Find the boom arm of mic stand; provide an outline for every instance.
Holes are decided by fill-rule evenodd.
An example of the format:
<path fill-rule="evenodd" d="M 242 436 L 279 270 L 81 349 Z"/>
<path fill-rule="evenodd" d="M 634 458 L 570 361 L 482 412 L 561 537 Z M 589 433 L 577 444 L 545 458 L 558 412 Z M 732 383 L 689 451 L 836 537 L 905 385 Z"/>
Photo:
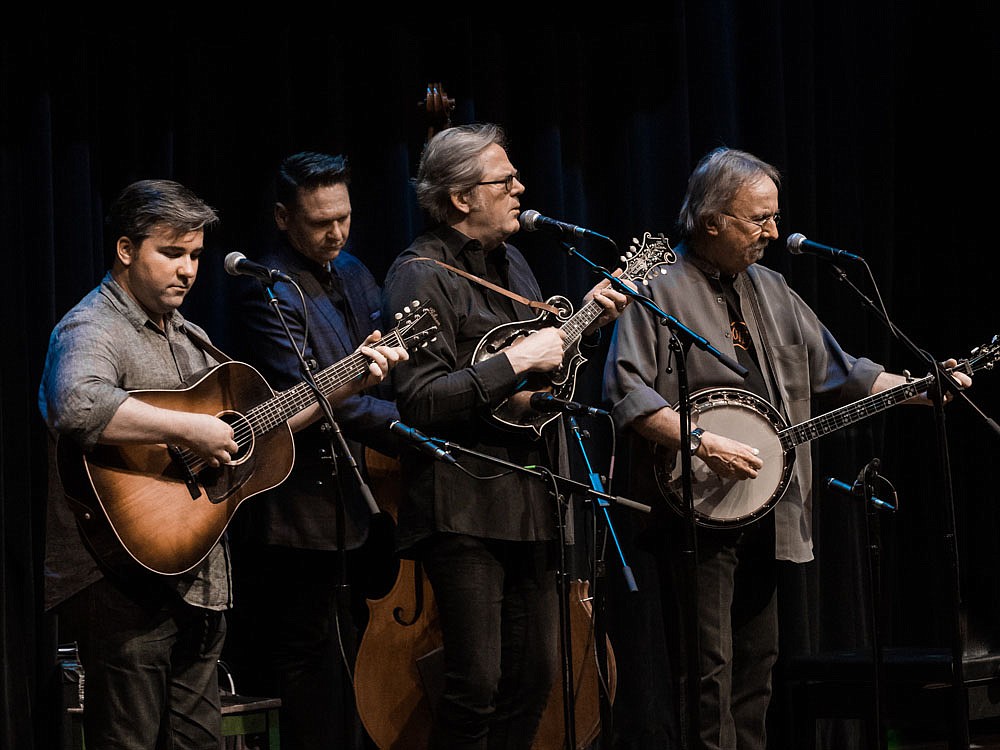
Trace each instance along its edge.
<path fill-rule="evenodd" d="M 622 565 L 622 572 L 625 578 L 629 591 L 634 592 L 638 591 L 632 571 L 626 560 L 605 503 L 597 503 L 594 507 L 600 507 L 604 517 L 607 530 L 610 534 Z M 593 490 L 603 492 L 603 484 L 600 478 L 593 470 L 585 447 L 580 429 L 575 419 L 571 415 L 568 420 L 572 431 L 575 436 L 583 460 L 586 466 Z"/>
<path fill-rule="evenodd" d="M 888 318 L 886 313 L 867 296 L 850 280 L 845 272 L 836 265 L 832 265 L 831 270 L 836 278 L 847 285 L 861 299 L 865 306 L 874 312 L 885 324 L 893 335 L 905 345 L 920 359 L 924 360 L 935 373 L 938 386 L 938 396 L 943 398 L 943 390 L 947 389 L 954 398 L 960 399 L 982 418 L 994 432 L 1000 435 L 1000 425 L 986 414 L 953 382 L 951 378 L 934 358 L 930 356 L 918 347 Z"/>
<path fill-rule="evenodd" d="M 586 484 L 564 476 L 547 471 L 542 471 L 512 463 L 496 457 L 473 450 L 452 442 L 438 439 L 431 437 L 431 439 L 448 449 L 457 451 L 465 455 L 472 456 L 493 464 L 514 470 L 544 480 L 553 480 L 561 489 L 583 493 L 591 497 L 606 500 L 645 513 L 651 513 L 652 507 L 623 497 L 596 490 Z"/>
<path fill-rule="evenodd" d="M 696 346 L 717 359 L 722 364 L 737 374 L 744 378 L 749 374 L 748 369 L 735 360 L 720 351 L 704 338 L 693 331 L 674 317 L 664 312 L 649 298 L 628 286 L 625 282 L 604 268 L 597 265 L 578 252 L 573 246 L 563 243 L 570 255 L 580 258 L 591 267 L 594 271 L 608 280 L 615 289 L 651 310 L 659 319 L 662 324 L 667 326 L 686 343 Z"/>
<path fill-rule="evenodd" d="M 379 514 L 381 510 L 363 477 L 357 464 L 335 420 L 328 400 L 315 381 L 312 372 L 295 342 L 294 338 L 281 311 L 280 306 L 271 286 L 265 285 L 265 292 L 269 303 L 275 311 L 289 341 L 290 347 L 296 354 L 299 360 L 302 373 L 305 381 L 312 391 L 330 427 L 337 439 L 342 455 L 354 474 L 361 494 L 373 515 Z M 331 458 L 336 462 L 336 454 Z"/>

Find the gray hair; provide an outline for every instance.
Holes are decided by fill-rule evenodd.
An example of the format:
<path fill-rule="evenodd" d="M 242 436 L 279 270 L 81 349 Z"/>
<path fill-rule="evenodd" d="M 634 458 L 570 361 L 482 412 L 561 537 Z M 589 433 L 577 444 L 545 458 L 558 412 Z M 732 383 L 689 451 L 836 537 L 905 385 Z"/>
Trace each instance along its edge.
<path fill-rule="evenodd" d="M 452 212 L 451 194 L 464 193 L 473 189 L 484 175 L 478 156 L 491 145 L 496 144 L 506 149 L 506 136 L 501 127 L 494 124 L 474 124 L 449 128 L 435 135 L 427 144 L 422 153 L 417 176 L 414 182 L 418 202 L 437 222 L 447 222 Z"/>
<path fill-rule="evenodd" d="M 707 218 L 714 217 L 724 212 L 740 188 L 762 176 L 767 176 L 780 188 L 780 173 L 776 168 L 748 152 L 721 147 L 705 155 L 691 174 L 678 218 L 678 239 L 689 239 Z"/>
<path fill-rule="evenodd" d="M 113 242 L 125 235 L 138 247 L 158 227 L 165 227 L 181 234 L 204 229 L 218 223 L 217 212 L 188 188 L 176 182 L 168 180 L 144 180 L 135 182 L 126 187 L 111 206 L 107 219 L 107 224 Z"/>

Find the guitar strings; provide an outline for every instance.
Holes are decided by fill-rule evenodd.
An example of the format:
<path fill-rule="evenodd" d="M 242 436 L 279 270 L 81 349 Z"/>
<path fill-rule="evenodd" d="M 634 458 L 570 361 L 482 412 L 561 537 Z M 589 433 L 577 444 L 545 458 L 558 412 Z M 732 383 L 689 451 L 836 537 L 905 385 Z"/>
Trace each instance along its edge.
<path fill-rule="evenodd" d="M 289 417 L 309 406 L 315 399 L 311 388 L 305 383 L 300 383 L 292 388 L 277 394 L 274 398 L 250 408 L 234 428 L 234 440 L 238 446 L 238 454 L 252 443 L 255 435 L 262 434 L 287 421 Z M 321 391 L 327 391 L 326 386 L 338 383 L 331 391 L 343 385 L 352 378 L 362 374 L 367 368 L 368 357 L 362 353 L 356 352 L 346 358 L 326 368 L 317 374 L 316 381 Z M 191 474 L 197 474 L 209 466 L 208 462 L 187 447 L 178 449 L 177 455 Z M 397 346 L 406 346 L 397 330 L 390 333 L 378 345 Z"/>

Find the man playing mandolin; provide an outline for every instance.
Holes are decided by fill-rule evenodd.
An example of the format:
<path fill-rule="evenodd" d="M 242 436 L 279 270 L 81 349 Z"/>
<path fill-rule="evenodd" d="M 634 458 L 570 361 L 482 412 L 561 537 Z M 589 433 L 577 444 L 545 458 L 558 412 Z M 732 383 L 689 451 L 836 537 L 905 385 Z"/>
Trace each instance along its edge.
<path fill-rule="evenodd" d="M 685 363 L 691 394 L 710 388 L 729 389 L 728 395 L 704 407 L 701 424 L 693 408 L 691 435 L 681 435 L 679 412 L 670 406 L 679 398 L 677 370 L 671 363 L 670 330 L 636 304 L 618 320 L 608 355 L 604 383 L 616 427 L 634 433 L 631 479 L 636 497 L 656 493 L 650 444 L 664 446 L 669 454 L 688 449 L 701 468 L 704 481 L 718 486 L 700 508 L 708 522 L 732 512 L 735 528 L 698 529 L 695 581 L 700 674 L 699 726 L 700 742 L 691 747 L 766 750 L 765 721 L 771 694 L 771 673 L 777 657 L 776 559 L 803 562 L 812 559 L 811 518 L 811 467 L 808 446 L 800 446 L 786 475 L 781 470 L 780 449 L 771 453 L 755 441 L 737 439 L 709 426 L 709 418 L 726 407 L 748 413 L 747 423 L 767 426 L 768 410 L 773 408 L 794 426 L 809 418 L 812 397 L 829 392 L 845 403 L 899 386 L 905 380 L 869 360 L 850 357 L 780 274 L 757 264 L 770 240 L 777 239 L 779 172 L 747 152 L 721 148 L 707 154 L 692 173 L 679 216 L 677 263 L 649 284 L 652 301 L 703 336 L 750 373 L 744 378 L 711 355 L 692 347 Z M 771 513 L 766 497 L 760 508 L 742 507 L 755 484 L 763 483 L 769 472 L 788 481 Z M 680 514 L 666 513 L 667 536 L 658 538 L 660 550 L 684 551 L 685 523 Z M 674 593 L 683 591 L 688 572 L 683 554 L 666 554 Z M 967 374 L 955 374 L 962 387 L 972 384 Z M 736 499 L 724 498 L 720 488 L 729 490 Z M 908 400 L 930 402 L 921 395 Z M 769 409 L 744 407 L 762 403 Z M 735 389 L 755 395 L 733 395 Z"/>
<path fill-rule="evenodd" d="M 427 573 L 437 602 L 443 638 L 444 687 L 434 713 L 433 748 L 530 747 L 551 689 L 559 674 L 558 605 L 555 569 L 561 510 L 546 483 L 476 457 L 459 459 L 459 465 L 437 461 L 423 453 L 404 451 L 401 457 L 406 496 L 398 515 L 397 541 L 403 556 L 417 558 Z M 395 261 L 386 277 L 382 314 L 417 296 L 438 310 L 441 325 L 436 340 L 412 356 L 405 371 L 393 380 L 401 420 L 411 426 L 507 462 L 556 469 L 566 439 L 557 421 L 539 437 L 525 430 L 506 429 L 490 420 L 490 413 L 515 394 L 530 374 L 554 372 L 564 362 L 564 332 L 550 324 L 519 338 L 494 356 L 475 362 L 472 355 L 480 342 L 499 325 L 535 318 L 538 312 L 525 303 L 542 299 L 537 281 L 523 256 L 506 240 L 519 229 L 520 198 L 525 189 L 509 159 L 502 129 L 489 124 L 455 127 L 440 132 L 424 148 L 416 182 L 417 198 L 437 225 L 419 237 Z M 604 280 L 585 296 L 604 308 L 585 334 L 616 319 L 628 300 Z"/>
<path fill-rule="evenodd" d="M 218 222 L 216 212 L 186 187 L 169 180 L 143 180 L 126 187 L 110 209 L 108 232 L 114 249 L 114 264 L 99 286 L 66 314 L 51 334 L 38 404 L 53 437 L 76 445 L 84 456 L 101 446 L 150 446 L 149 455 L 168 455 L 164 443 L 207 467 L 226 467 L 240 449 L 233 426 L 212 413 L 189 412 L 150 404 L 132 390 L 179 390 L 191 376 L 220 364 L 223 355 L 211 345 L 200 328 L 185 320 L 178 310 L 196 280 L 206 229 Z M 86 679 L 84 730 L 88 749 L 132 747 L 217 750 L 222 738 L 217 666 L 226 632 L 225 610 L 232 604 L 229 562 L 224 540 L 214 543 L 194 566 L 176 575 L 159 575 L 131 560 L 109 564 L 86 529 L 101 521 L 103 511 L 93 507 L 79 517 L 84 539 L 77 532 L 54 470 L 50 490 L 46 570 L 46 608 L 58 606 L 60 639 L 77 641 Z M 382 381 L 390 367 L 406 355 L 404 350 L 365 346 L 360 349 L 371 361 L 366 372 L 336 393 L 337 399 Z M 287 424 L 294 429 L 316 419 L 321 413 L 316 404 L 304 408 Z M 187 509 L 208 503 L 201 486 L 192 482 L 192 493 L 202 490 L 201 498 L 187 497 Z M 178 485 L 178 472 L 167 468 L 162 485 Z M 128 475 L 142 474 L 142 466 L 127 465 Z M 183 529 L 188 517 L 170 519 Z M 72 494 L 68 474 L 63 478 L 69 498 Z M 149 510 L 158 510 L 155 492 Z M 130 498 L 125 507 L 136 514 Z M 364 342 L 374 346 L 376 335 Z"/>

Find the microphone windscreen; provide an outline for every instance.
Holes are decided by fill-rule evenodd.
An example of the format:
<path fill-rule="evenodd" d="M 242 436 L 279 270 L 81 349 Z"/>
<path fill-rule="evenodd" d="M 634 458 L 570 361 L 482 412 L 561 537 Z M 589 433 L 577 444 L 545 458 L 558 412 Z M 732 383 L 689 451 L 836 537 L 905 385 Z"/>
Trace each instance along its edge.
<path fill-rule="evenodd" d="M 238 268 L 239 261 L 244 260 L 245 256 L 242 252 L 234 251 L 226 255 L 224 262 L 224 267 L 227 273 L 235 276 L 240 275 Z"/>
<path fill-rule="evenodd" d="M 537 229 L 536 224 L 537 219 L 540 215 L 537 210 L 527 210 L 520 213 L 519 218 L 519 222 L 522 229 L 526 231 L 534 231 Z"/>
<path fill-rule="evenodd" d="M 801 243 L 806 240 L 806 237 L 800 233 L 794 233 L 787 238 L 787 248 L 790 253 L 795 254 L 802 254 Z"/>

